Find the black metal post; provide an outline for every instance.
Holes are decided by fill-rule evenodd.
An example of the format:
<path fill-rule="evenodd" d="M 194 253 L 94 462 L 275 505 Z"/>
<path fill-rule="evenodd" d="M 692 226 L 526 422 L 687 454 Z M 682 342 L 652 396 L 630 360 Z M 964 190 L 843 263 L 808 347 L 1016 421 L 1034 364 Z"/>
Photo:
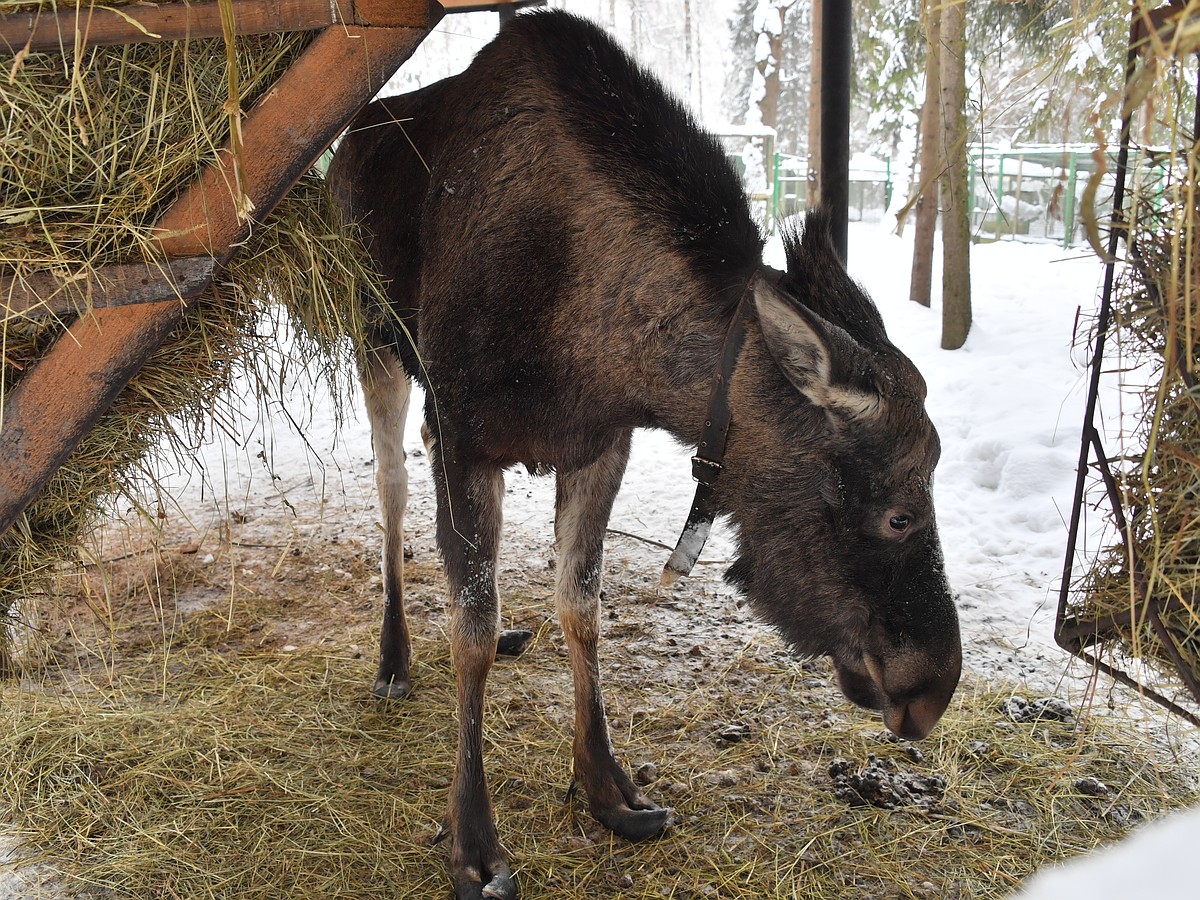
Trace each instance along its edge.
<path fill-rule="evenodd" d="M 820 39 L 822 43 L 821 70 L 821 117 L 820 203 L 831 215 L 834 242 L 844 262 L 847 257 L 847 239 L 849 196 L 849 155 L 850 89 L 853 51 L 852 46 L 852 0 L 826 0 L 823 5 Z"/>

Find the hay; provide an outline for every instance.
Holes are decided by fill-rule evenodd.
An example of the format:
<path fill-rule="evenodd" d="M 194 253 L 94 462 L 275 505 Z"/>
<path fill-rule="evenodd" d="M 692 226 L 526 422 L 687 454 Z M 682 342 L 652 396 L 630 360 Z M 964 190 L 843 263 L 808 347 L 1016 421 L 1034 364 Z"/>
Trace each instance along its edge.
<path fill-rule="evenodd" d="M 1159 72 L 1158 97 L 1166 127 L 1173 129 L 1173 145 L 1187 149 L 1169 154 L 1146 152 L 1132 188 L 1129 251 L 1111 300 L 1114 317 L 1110 335 L 1120 350 L 1119 383 L 1131 402 L 1126 414 L 1135 424 L 1119 437 L 1123 445 L 1112 462 L 1118 496 L 1112 504 L 1127 525 L 1112 544 L 1098 553 L 1078 587 L 1070 614 L 1083 621 L 1124 616 L 1127 622 L 1100 636 L 1102 650 L 1116 668 L 1169 695 L 1186 694 L 1186 674 L 1200 681 L 1200 387 L 1196 382 L 1200 345 L 1200 221 L 1196 192 L 1200 164 L 1194 140 L 1177 123 L 1196 114 L 1186 73 L 1168 66 Z M 1183 673 L 1148 615 L 1150 599 L 1166 611 L 1161 619 L 1182 660 Z"/>
<path fill-rule="evenodd" d="M 651 792 L 675 805 L 678 824 L 664 839 L 635 847 L 613 839 L 564 796 L 569 777 L 569 726 L 539 710 L 546 699 L 531 686 L 545 662 L 525 661 L 491 704 L 487 746 L 502 836 L 519 864 L 525 897 L 584 896 L 621 887 L 626 897 L 695 896 L 843 896 L 1002 897 L 1040 864 L 1086 851 L 1166 807 L 1194 798 L 1143 756 L 1146 750 L 1104 723 L 1016 725 L 1000 714 L 1003 694 L 968 685 L 919 762 L 854 712 L 815 728 L 798 716 L 770 715 L 748 741 L 729 745 L 714 759 L 696 756 L 697 745 L 712 743 L 706 726 L 755 701 L 698 685 L 683 709 L 630 710 L 637 688 L 623 683 L 610 692 L 623 746 L 633 760 L 654 760 L 661 777 Z M 395 712 L 382 709 L 367 697 L 365 663 L 321 654 L 213 653 L 204 646 L 151 655 L 105 688 L 62 695 L 5 691 L 0 744 L 10 764 L 0 787 L 15 813 L 20 835 L 37 854 L 66 867 L 78 884 L 109 887 L 119 896 L 257 897 L 435 896 L 445 891 L 444 854 L 429 847 L 444 807 L 454 753 L 453 677 L 442 645 L 421 644 L 418 696 Z M 863 766 L 871 755 L 904 772 L 941 773 L 946 787 L 938 805 L 887 810 L 837 799 L 828 771 L 839 756 Z M 732 663 L 795 688 L 799 670 L 770 670 L 744 657 Z"/>
<path fill-rule="evenodd" d="M 554 625 L 525 620 L 538 634 L 524 657 L 499 664 L 490 679 L 485 745 L 502 839 L 517 864 L 523 896 L 726 897 L 976 898 L 1005 896 L 1033 869 L 1121 836 L 1129 826 L 1197 798 L 1176 767 L 1120 724 L 1082 715 L 1057 720 L 1061 704 L 1021 704 L 1001 690 L 966 681 L 933 737 L 914 746 L 883 735 L 877 719 L 836 699 L 827 667 L 794 660 L 770 639 L 730 635 L 703 639 L 703 649 L 668 657 L 646 649 L 650 639 L 693 629 L 694 611 L 663 606 L 655 593 L 612 581 L 609 600 L 620 621 L 606 617 L 606 690 L 615 743 L 627 764 L 648 774 L 650 795 L 675 808 L 675 824 L 663 838 L 635 846 L 615 838 L 591 819 L 579 799 L 570 800 L 571 691 L 563 641 Z M 0 788 L 29 861 L 46 859 L 65 871 L 70 887 L 111 889 L 115 896 L 268 897 L 440 896 L 448 892 L 444 846 L 431 846 L 445 807 L 456 738 L 452 672 L 440 612 L 416 615 L 415 694 L 402 704 L 381 707 L 368 693 L 373 653 L 377 634 L 334 618 L 334 607 L 358 609 L 375 590 L 365 576 L 374 563 L 340 540 L 326 556 L 284 557 L 276 597 L 217 579 L 184 556 L 165 555 L 124 594 L 116 582 L 108 584 L 111 619 L 89 631 L 76 615 L 72 638 L 56 648 L 61 668 L 40 682 L 0 688 Z M 432 565 L 419 559 L 410 564 L 410 605 L 421 611 L 443 587 Z M 311 640 L 290 653 L 269 648 L 295 638 L 294 621 L 328 607 Z M 194 590 L 230 593 L 209 610 L 182 616 L 170 595 L 195 596 Z M 505 583 L 506 609 L 526 616 L 536 603 Z M 549 591 L 552 572 L 534 577 L 534 592 Z"/>
<path fill-rule="evenodd" d="M 30 54 L 0 80 L 0 274 L 22 278 L 45 272 L 87 274 L 108 263 L 156 262 L 150 229 L 177 193 L 212 161 L 229 133 L 230 109 L 247 109 L 265 92 L 311 40 L 311 34 L 243 37 L 236 40 L 237 78 L 230 77 L 225 44 L 216 40 L 89 49 L 78 59 L 50 54 Z M 47 590 L 50 578 L 77 559 L 79 540 L 97 521 L 111 497 L 137 498 L 152 477 L 154 451 L 181 454 L 211 426 L 210 417 L 233 378 L 245 369 L 256 380 L 263 401 L 279 394 L 284 365 L 336 378 L 346 371 L 352 344 L 362 330 L 355 298 L 371 277 L 360 247 L 332 216 L 314 176 L 308 176 L 265 224 L 256 228 L 246 247 L 209 292 L 192 304 L 181 327 L 162 346 L 11 530 L 0 538 L 0 672 L 12 666 L 5 648 L 4 618 L 22 618 Z M 63 331 L 63 322 L 11 315 L 0 322 L 0 403 L 22 374 Z M 269 354 L 285 318 L 299 336 L 287 354 Z M 240 86 L 236 104 L 228 104 L 231 83 Z"/>

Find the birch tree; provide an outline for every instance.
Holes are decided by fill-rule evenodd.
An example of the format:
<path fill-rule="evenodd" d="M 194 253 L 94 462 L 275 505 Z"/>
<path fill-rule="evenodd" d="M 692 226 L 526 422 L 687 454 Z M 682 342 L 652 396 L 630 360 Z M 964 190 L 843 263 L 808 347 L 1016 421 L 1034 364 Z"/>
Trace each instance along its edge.
<path fill-rule="evenodd" d="M 822 23 L 822 9 L 824 0 L 811 0 L 811 13 L 810 17 L 812 37 L 811 43 L 807 138 L 806 206 L 813 209 L 821 203 L 819 189 L 821 164 L 820 155 L 820 117 L 822 84 L 821 73 L 822 58 L 821 53 L 822 44 L 820 38 Z"/>

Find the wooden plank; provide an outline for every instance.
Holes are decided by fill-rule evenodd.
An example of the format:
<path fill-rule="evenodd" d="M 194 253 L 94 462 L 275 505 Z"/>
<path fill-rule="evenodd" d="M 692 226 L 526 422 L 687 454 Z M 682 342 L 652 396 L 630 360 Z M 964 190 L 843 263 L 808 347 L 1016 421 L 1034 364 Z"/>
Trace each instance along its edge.
<path fill-rule="evenodd" d="M 76 322 L 6 396 L 0 422 L 0 535 L 11 526 L 154 350 L 180 321 L 185 305 L 174 301 L 100 309 Z M 243 127 L 248 195 L 256 207 L 255 218 L 264 218 L 301 173 L 311 166 L 340 130 L 398 68 L 437 21 L 441 9 L 433 10 L 426 26 L 419 28 L 365 28 L 334 26 L 323 31 L 250 114 Z M 224 168 L 213 168 L 163 215 L 160 247 L 167 256 L 212 255 L 220 263 L 234 255 L 234 243 L 248 233 L 250 221 L 239 219 L 227 189 L 217 190 L 227 176 Z"/>
<path fill-rule="evenodd" d="M 14 54 L 25 48 L 32 52 L 74 52 L 78 32 L 81 47 L 188 39 L 216 38 L 223 36 L 219 4 L 214 0 L 192 3 L 180 2 L 107 8 L 86 7 L 80 10 L 64 10 L 58 13 L 38 10 L 0 15 L 0 53 Z M 363 0 L 364 14 L 360 14 L 353 0 L 233 0 L 236 33 L 243 35 L 320 29 L 339 22 L 394 27 L 421 27 L 430 19 L 430 0 Z"/>
<path fill-rule="evenodd" d="M 223 35 L 218 2 L 214 0 L 199 3 L 172 2 L 154 6 L 124 6 L 119 9 L 86 7 L 78 10 L 64 10 L 56 14 L 40 10 L 7 14 L 0 21 L 0 48 L 15 52 L 25 47 L 34 52 L 56 51 L 73 52 L 78 31 L 83 45 L 98 46 L 149 41 L 219 37 Z M 337 6 L 329 0 L 233 0 L 237 33 L 242 34 L 309 30 L 325 27 L 336 21 Z"/>
<path fill-rule="evenodd" d="M 94 309 L 175 299 L 182 300 L 195 298 L 206 289 L 215 271 L 215 260 L 207 256 L 168 260 L 153 264 L 123 264 L 109 265 L 81 277 L 44 273 L 38 273 L 27 277 L 9 276 L 0 277 L 0 320 L 21 317 L 69 316 L 88 308 Z"/>
<path fill-rule="evenodd" d="M 246 238 L 254 221 L 261 221 L 333 141 L 356 111 L 364 105 L 399 66 L 388 53 L 400 52 L 390 45 L 413 42 L 400 61 L 408 56 L 427 31 L 413 28 L 390 29 L 337 26 L 327 29 L 252 111 L 242 126 L 243 153 L 241 173 L 245 194 L 255 208 L 250 218 L 241 213 L 232 189 L 235 182 L 233 154 L 221 152 L 216 163 L 183 193 L 157 224 L 158 242 L 168 257 L 212 255 L 222 264 L 234 253 L 234 246 Z M 331 78 L 331 73 L 343 73 L 343 79 Z"/>

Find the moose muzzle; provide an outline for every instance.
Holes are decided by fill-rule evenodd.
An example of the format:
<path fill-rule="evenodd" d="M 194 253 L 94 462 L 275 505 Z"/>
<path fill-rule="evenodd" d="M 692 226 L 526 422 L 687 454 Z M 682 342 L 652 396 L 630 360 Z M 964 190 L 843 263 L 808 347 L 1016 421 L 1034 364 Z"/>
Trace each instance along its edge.
<path fill-rule="evenodd" d="M 840 689 L 848 699 L 863 707 L 881 711 L 885 725 L 894 734 L 907 740 L 920 740 L 930 733 L 947 707 L 961 676 L 961 646 L 955 640 L 951 653 L 943 659 L 936 659 L 924 650 L 909 648 L 884 656 L 866 653 L 856 665 L 834 660 Z"/>

